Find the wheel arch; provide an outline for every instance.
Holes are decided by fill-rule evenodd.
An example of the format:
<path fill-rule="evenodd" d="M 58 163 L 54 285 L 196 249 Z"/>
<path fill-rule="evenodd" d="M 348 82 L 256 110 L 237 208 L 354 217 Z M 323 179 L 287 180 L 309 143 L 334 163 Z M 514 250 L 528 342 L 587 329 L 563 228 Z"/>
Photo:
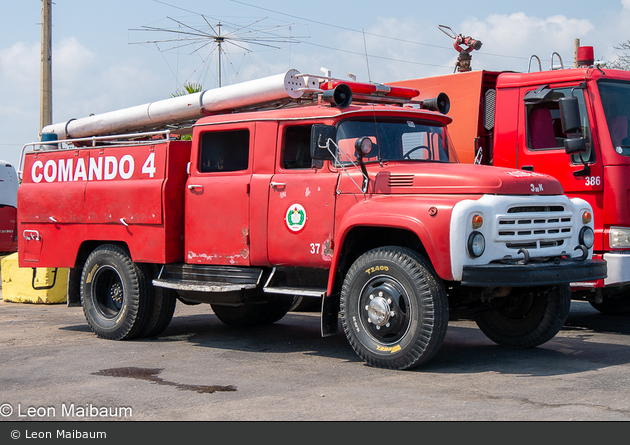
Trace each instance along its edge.
<path fill-rule="evenodd" d="M 370 215 L 370 222 L 362 221 L 347 221 L 339 230 L 335 241 L 336 245 L 332 261 L 327 290 L 327 296 L 336 293 L 340 288 L 340 281 L 338 275 L 342 275 L 347 271 L 354 260 L 364 253 L 375 248 L 390 245 L 410 248 L 429 260 L 439 277 L 445 280 L 452 279 L 448 241 L 448 227 L 444 229 L 446 236 L 446 246 L 436 245 L 435 238 L 423 223 L 415 218 L 384 215 L 379 215 L 375 217 Z M 373 223 L 374 219 L 378 220 L 378 226 Z"/>
<path fill-rule="evenodd" d="M 89 255 L 97 248 L 102 245 L 109 244 L 115 245 L 129 252 L 129 247 L 125 242 L 119 241 L 87 240 L 81 243 L 78 250 L 74 265 L 68 272 L 67 287 L 67 292 L 66 303 L 68 307 L 76 307 L 81 306 L 80 287 L 80 283 L 83 267 Z"/>

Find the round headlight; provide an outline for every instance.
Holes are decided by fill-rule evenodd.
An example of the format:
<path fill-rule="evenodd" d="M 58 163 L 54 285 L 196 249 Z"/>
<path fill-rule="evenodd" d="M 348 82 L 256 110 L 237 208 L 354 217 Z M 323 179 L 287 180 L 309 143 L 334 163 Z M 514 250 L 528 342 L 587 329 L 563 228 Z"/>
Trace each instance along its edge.
<path fill-rule="evenodd" d="M 579 236 L 579 242 L 585 246 L 589 249 L 594 246 L 594 232 L 591 228 L 586 226 L 581 229 Z"/>
<path fill-rule="evenodd" d="M 475 232 L 470 233 L 468 240 L 468 251 L 472 258 L 476 258 L 480 257 L 483 253 L 485 249 L 485 239 L 483 235 L 479 232 Z"/>

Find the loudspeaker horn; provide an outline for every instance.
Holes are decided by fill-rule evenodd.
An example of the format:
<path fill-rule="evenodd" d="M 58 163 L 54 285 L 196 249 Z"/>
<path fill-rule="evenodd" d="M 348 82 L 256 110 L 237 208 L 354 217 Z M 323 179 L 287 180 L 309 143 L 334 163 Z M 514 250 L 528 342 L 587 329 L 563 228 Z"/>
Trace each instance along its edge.
<path fill-rule="evenodd" d="M 450 109 L 450 100 L 447 94 L 442 92 L 436 97 L 431 99 L 423 100 L 422 103 L 422 108 L 427 109 L 433 111 L 437 111 L 443 114 L 447 114 Z"/>
<path fill-rule="evenodd" d="M 346 84 L 340 82 L 333 90 L 329 90 L 325 91 L 322 95 L 322 99 L 327 102 L 335 106 L 342 108 L 348 107 L 352 100 L 352 91 L 350 87 Z"/>

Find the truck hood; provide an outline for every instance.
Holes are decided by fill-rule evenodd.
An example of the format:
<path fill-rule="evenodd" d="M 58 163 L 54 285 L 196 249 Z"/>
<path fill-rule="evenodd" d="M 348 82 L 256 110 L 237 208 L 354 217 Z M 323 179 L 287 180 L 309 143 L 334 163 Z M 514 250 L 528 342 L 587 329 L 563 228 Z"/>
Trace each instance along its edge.
<path fill-rule="evenodd" d="M 515 195 L 554 195 L 563 194 L 563 189 L 559 181 L 551 176 L 527 171 L 498 167 L 467 164 L 441 163 L 428 163 L 390 162 L 381 167 L 376 163 L 366 164 L 370 178 L 368 193 L 385 194 L 492 194 Z M 340 191 L 353 194 L 357 189 L 348 176 L 342 172 L 340 179 Z M 348 170 L 357 184 L 361 184 L 361 176 L 352 168 Z"/>

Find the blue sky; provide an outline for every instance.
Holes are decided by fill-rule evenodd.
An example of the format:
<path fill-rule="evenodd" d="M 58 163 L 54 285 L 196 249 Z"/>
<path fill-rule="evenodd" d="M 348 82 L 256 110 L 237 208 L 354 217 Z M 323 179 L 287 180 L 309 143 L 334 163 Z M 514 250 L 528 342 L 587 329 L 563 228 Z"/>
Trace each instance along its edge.
<path fill-rule="evenodd" d="M 354 73 L 359 81 L 386 82 L 453 72 L 457 55 L 450 38 L 437 28 L 445 24 L 456 32 L 483 41 L 482 50 L 473 52 L 472 69 L 527 71 L 531 54 L 541 59 L 543 69 L 549 69 L 551 53 L 559 52 L 566 67 L 572 65 L 574 39 L 579 38 L 582 45 L 594 46 L 596 59 L 612 61 L 621 53 L 613 47 L 630 39 L 630 0 L 602 0 L 598 2 L 577 0 L 511 2 L 499 1 L 357 1 L 315 2 L 311 1 L 197 0 L 55 0 L 53 7 L 53 123 L 164 99 L 186 82 L 200 83 L 205 89 L 218 87 L 218 62 L 216 45 L 198 40 L 184 42 L 182 31 L 213 33 L 221 22 L 221 35 L 245 39 L 223 47 L 227 53 L 222 58 L 222 85 L 285 72 L 292 67 L 303 73 L 321 74 L 320 68 L 325 67 L 336 77 L 347 78 L 346 72 Z M 41 0 L 24 0 L 19 2 L 4 2 L 0 41 L 0 158 L 17 166 L 23 144 L 38 140 L 41 18 Z"/>

